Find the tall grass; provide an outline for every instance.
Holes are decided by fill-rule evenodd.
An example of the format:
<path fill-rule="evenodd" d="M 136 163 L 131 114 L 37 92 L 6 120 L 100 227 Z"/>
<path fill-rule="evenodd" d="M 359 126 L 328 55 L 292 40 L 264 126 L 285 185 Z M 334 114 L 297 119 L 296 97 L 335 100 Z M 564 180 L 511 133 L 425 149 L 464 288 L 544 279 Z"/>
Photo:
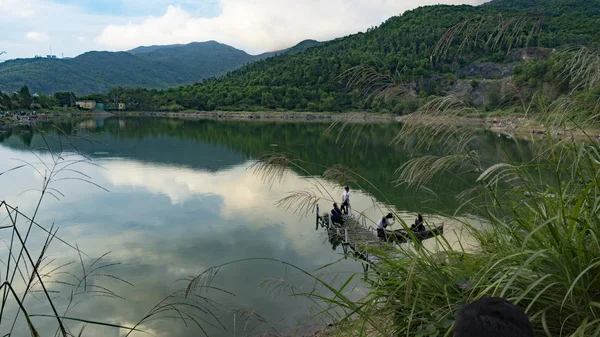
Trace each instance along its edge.
<path fill-rule="evenodd" d="M 16 166 L 0 174 L 0 187 L 4 178 L 9 179 L 11 174 L 18 170 L 30 169 L 41 178 L 42 183 L 39 189 L 26 190 L 22 193 L 39 193 L 33 212 L 28 214 L 18 207 L 0 199 L 0 238 L 6 246 L 6 256 L 0 259 L 0 328 L 6 332 L 6 336 L 28 334 L 32 336 L 86 336 L 85 326 L 92 325 L 125 331 L 127 337 L 133 333 L 144 333 L 147 325 L 159 320 L 177 321 L 186 326 L 194 325 L 207 336 L 206 327 L 210 326 L 219 329 L 227 330 L 218 317 L 219 304 L 209 298 L 208 290 L 231 294 L 216 287 L 190 292 L 186 290 L 187 280 L 179 280 L 180 287 L 163 298 L 132 326 L 106 322 L 94 317 L 78 317 L 71 315 L 75 308 L 96 298 L 110 299 L 126 303 L 125 295 L 117 293 L 104 285 L 103 280 L 109 280 L 131 288 L 135 285 L 110 272 L 121 263 L 108 260 L 109 252 L 96 258 L 90 256 L 76 244 L 68 242 L 59 235 L 59 227 L 54 224 L 47 227 L 37 221 L 43 201 L 49 197 L 59 201 L 66 196 L 60 190 L 60 182 L 68 181 L 82 183 L 107 191 L 104 187 L 97 184 L 81 167 L 98 165 L 93 160 L 77 152 L 77 141 L 92 141 L 60 130 L 55 146 L 51 146 L 44 136 L 45 147 L 30 152 L 38 160 L 30 162 L 15 158 Z M 48 253 L 52 243 L 57 243 L 64 254 L 67 249 L 79 258 L 72 261 L 49 257 Z M 48 317 L 55 321 L 56 330 L 48 330 Z M 39 244 L 33 240 L 41 233 L 44 237 L 43 244 Z M 37 326 L 43 322 L 46 329 L 42 330 Z M 29 331 L 22 331 L 24 327 Z"/>
<path fill-rule="evenodd" d="M 502 158 L 484 160 L 474 140 L 478 131 L 459 118 L 467 114 L 480 114 L 457 97 L 450 96 L 433 100 L 407 119 L 394 144 L 411 144 L 415 156 L 398 169 L 398 183 L 436 190 L 430 185 L 439 174 L 451 172 L 471 181 L 471 188 L 455 196 L 464 203 L 455 214 L 446 215 L 461 223 L 470 236 L 453 243 L 437 237 L 434 244 L 421 245 L 418 250 L 399 245 L 396 251 L 371 249 L 371 253 L 382 257 L 376 269 L 369 271 L 364 280 L 370 286 L 366 295 L 358 301 L 349 301 L 344 287 L 332 290 L 334 296 L 322 297 L 316 290 L 301 293 L 319 302 L 319 314 L 342 311 L 345 315 L 337 316 L 343 328 L 357 335 L 429 336 L 451 336 L 455 313 L 462 305 L 483 297 L 503 297 L 523 308 L 534 325 L 536 336 L 600 336 L 600 142 L 586 131 L 590 127 L 597 127 L 595 118 L 578 119 L 576 114 L 583 113 L 593 117 L 600 107 L 600 100 L 595 100 L 593 105 L 578 106 L 574 97 L 578 95 L 593 95 L 600 75 L 596 53 L 584 48 L 573 48 L 559 51 L 564 59 L 562 77 L 572 85 L 573 92 L 537 112 L 535 117 L 544 122 L 548 132 L 541 138 L 531 138 L 527 156 L 518 159 Z M 351 83 L 364 85 L 366 94 L 389 96 L 391 91 L 390 77 L 378 77 L 369 71 L 361 80 L 359 73 L 353 73 Z M 329 179 L 351 181 L 356 184 L 369 184 L 357 173 L 339 166 L 329 170 Z M 479 226 L 457 217 L 463 209 L 472 210 L 486 226 Z M 437 155 L 420 155 L 419 149 L 437 149 Z M 514 21 L 516 30 L 522 30 L 526 22 Z M 338 124 L 335 128 L 347 128 L 348 124 Z M 556 138 L 557 131 L 564 135 Z M 516 148 L 521 142 L 514 140 Z"/>

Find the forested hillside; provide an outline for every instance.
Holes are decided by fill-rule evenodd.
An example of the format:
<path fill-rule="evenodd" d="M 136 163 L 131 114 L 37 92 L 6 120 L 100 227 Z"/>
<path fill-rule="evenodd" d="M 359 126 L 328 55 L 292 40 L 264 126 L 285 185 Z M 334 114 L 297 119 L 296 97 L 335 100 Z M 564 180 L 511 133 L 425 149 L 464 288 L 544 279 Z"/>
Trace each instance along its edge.
<path fill-rule="evenodd" d="M 88 52 L 72 59 L 53 59 L 43 58 L 10 60 L 0 64 L 0 91 L 11 93 L 26 84 L 33 93 L 48 94 L 63 91 L 71 91 L 80 95 L 87 94 L 92 92 L 103 93 L 114 87 L 141 87 L 153 89 L 162 89 L 179 85 L 196 83 L 204 79 L 223 75 L 248 63 L 286 52 L 286 50 L 258 55 L 250 55 L 245 52 L 214 41 L 181 45 L 139 47 L 128 52 Z M 319 43 L 315 41 L 305 41 L 292 48 L 289 52 L 298 52 Z"/>
<path fill-rule="evenodd" d="M 482 6 L 432 6 L 420 8 L 390 19 L 377 28 L 326 43 L 301 53 L 281 55 L 247 65 L 220 78 L 212 78 L 197 84 L 161 91 L 116 89 L 112 93 L 131 103 L 132 109 L 159 110 L 195 109 L 200 110 L 251 110 L 274 109 L 324 111 L 339 111 L 378 108 L 400 113 L 412 112 L 427 96 L 444 94 L 453 89 L 464 78 L 473 79 L 473 87 L 478 86 L 477 79 L 489 77 L 487 73 L 511 75 L 515 66 L 530 52 L 547 56 L 548 49 L 570 44 L 598 45 L 600 41 L 600 0 L 563 0 L 537 1 L 498 0 Z M 453 26 L 470 19 L 476 21 L 488 16 L 508 22 L 512 18 L 530 18 L 531 22 L 523 25 L 511 45 L 513 51 L 507 54 L 506 49 L 468 42 L 458 54 L 459 38 L 452 42 L 445 58 L 433 58 L 440 38 Z M 379 71 L 392 75 L 398 80 L 410 83 L 415 97 L 391 104 L 367 100 L 355 89 L 347 89 L 348 80 L 343 76 L 347 70 L 360 65 L 373 67 Z M 484 64 L 484 70 L 491 67 L 492 71 L 468 71 L 470 66 Z M 495 101 L 484 97 L 481 102 Z"/>
<path fill-rule="evenodd" d="M 595 48 L 600 45 L 600 0 L 496 0 L 478 7 L 437 5 L 419 8 L 391 18 L 376 28 L 325 43 L 307 40 L 285 51 L 252 56 L 230 47 L 213 42 L 184 45 L 139 47 L 127 53 L 90 52 L 72 60 L 16 60 L 0 64 L 0 91 L 11 92 L 28 83 L 31 93 L 67 91 L 54 98 L 61 102 L 72 91 L 79 95 L 92 92 L 87 97 L 104 103 L 125 102 L 129 110 L 144 110 L 179 111 L 188 109 L 205 111 L 220 110 L 250 111 L 265 110 L 330 111 L 372 110 L 385 111 L 401 114 L 410 113 L 433 97 L 467 92 L 473 105 L 490 110 L 516 105 L 539 88 L 544 88 L 548 103 L 570 89 L 564 80 L 557 77 L 558 66 L 553 51 L 562 46 L 583 45 Z M 403 83 L 408 93 L 402 99 L 390 100 L 375 99 L 359 86 L 349 86 L 352 68 L 367 67 L 381 76 L 380 87 L 388 82 Z M 243 63 L 248 64 L 221 77 L 216 77 L 228 67 L 234 68 Z M 21 106 L 16 96 L 3 107 Z M 196 83 L 191 85 L 171 87 L 178 83 Z M 214 75 L 196 84 L 200 79 Z M 446 34 L 454 28 L 454 34 Z"/>

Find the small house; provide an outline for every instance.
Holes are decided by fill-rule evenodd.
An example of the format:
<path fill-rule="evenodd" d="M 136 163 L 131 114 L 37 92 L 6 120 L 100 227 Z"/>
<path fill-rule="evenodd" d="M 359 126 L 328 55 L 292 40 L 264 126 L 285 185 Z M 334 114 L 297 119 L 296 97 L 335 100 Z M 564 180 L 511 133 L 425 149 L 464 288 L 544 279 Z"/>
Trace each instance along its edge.
<path fill-rule="evenodd" d="M 124 111 L 125 109 L 125 103 L 118 103 L 118 110 L 120 111 Z"/>
<path fill-rule="evenodd" d="M 92 110 L 96 108 L 96 101 L 90 100 L 85 100 L 83 101 L 76 101 L 75 103 L 76 107 L 86 110 Z"/>

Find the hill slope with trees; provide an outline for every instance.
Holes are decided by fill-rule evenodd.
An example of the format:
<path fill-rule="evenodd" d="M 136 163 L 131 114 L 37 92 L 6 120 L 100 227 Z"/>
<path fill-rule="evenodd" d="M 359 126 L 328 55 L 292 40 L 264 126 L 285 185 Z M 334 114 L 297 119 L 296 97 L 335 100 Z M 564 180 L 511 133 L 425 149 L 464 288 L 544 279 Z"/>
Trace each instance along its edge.
<path fill-rule="evenodd" d="M 191 84 L 209 78 L 223 75 L 248 63 L 287 52 L 287 50 L 256 55 L 251 55 L 241 50 L 213 41 L 177 45 L 140 47 L 127 52 L 88 52 L 71 59 L 58 59 L 42 58 L 9 60 L 0 64 L 0 91 L 11 93 L 18 90 L 26 84 L 33 93 L 48 94 L 63 91 L 71 91 L 80 95 L 96 92 L 101 93 L 118 86 L 129 88 L 136 87 L 143 87 L 151 89 L 162 89 L 184 84 Z M 316 41 L 310 42 L 305 41 L 291 48 L 289 52 L 298 52 L 318 44 Z"/>
<path fill-rule="evenodd" d="M 11 91 L 21 90 L 15 83 L 34 83 L 29 86 L 31 92 L 63 91 L 56 100 L 63 103 L 71 101 L 69 91 L 81 95 L 81 86 L 94 93 L 79 98 L 89 98 L 107 104 L 118 101 L 126 103 L 128 109 L 149 111 L 214 110 L 249 111 L 269 110 L 330 111 L 376 110 L 404 114 L 412 112 L 434 97 L 465 93 L 474 106 L 492 110 L 515 106 L 540 88 L 544 89 L 545 101 L 550 102 L 571 89 L 559 76 L 555 50 L 568 45 L 580 45 L 596 48 L 600 45 L 600 0 L 496 0 L 480 6 L 453 6 L 441 5 L 422 7 L 389 19 L 377 28 L 324 43 L 307 40 L 285 51 L 258 55 L 245 65 L 220 77 L 212 77 L 191 85 L 161 89 L 182 81 L 197 82 L 189 77 L 195 72 L 209 73 L 233 63 L 245 53 L 214 42 L 200 44 L 139 47 L 127 53 L 89 53 L 72 60 L 26 60 L 27 66 L 35 69 L 30 71 L 13 61 L 0 64 L 0 90 L 5 91 L 6 77 L 13 77 Z M 405 85 L 407 94 L 400 99 L 392 99 L 383 93 L 376 98 L 371 86 L 382 88 L 392 83 Z M 200 62 L 192 54 L 181 53 L 183 49 L 209 56 L 213 60 Z M 21 106 L 23 99 L 13 95 L 12 102 L 3 106 Z M 364 70 L 362 74 L 357 78 L 356 69 Z M 185 73 L 182 68 L 195 70 Z M 113 66 L 115 58 L 120 66 Z M 9 102 L 6 94 L 3 101 Z"/>
<path fill-rule="evenodd" d="M 410 83 L 415 98 L 382 107 L 397 113 L 405 113 L 415 109 L 422 100 L 432 95 L 447 94 L 457 82 L 465 77 L 486 78 L 486 70 L 470 74 L 465 69 L 474 64 L 490 66 L 505 77 L 512 75 L 513 68 L 535 47 L 542 51 L 570 44 L 597 46 L 600 42 L 600 1 L 566 0 L 535 1 L 497 0 L 481 6 L 449 6 L 443 5 L 422 7 L 391 18 L 378 27 L 367 31 L 332 41 L 300 53 L 281 55 L 247 65 L 220 78 L 212 78 L 197 84 L 159 91 L 114 89 L 113 94 L 128 99 L 132 109 L 153 110 L 175 110 L 179 109 L 212 110 L 269 110 L 274 109 L 316 111 L 344 111 L 362 109 L 382 108 L 381 102 L 365 99 L 359 90 L 346 87 L 349 79 L 344 77 L 345 72 L 357 66 L 369 66 L 396 79 Z M 448 56 L 439 60 L 433 58 L 438 44 L 445 32 L 459 23 L 470 20 L 475 21 L 492 16 L 497 20 L 513 18 L 536 18 L 517 28 L 514 47 L 519 47 L 511 53 L 477 43 L 467 43 L 459 52 L 460 38 L 451 43 Z"/>

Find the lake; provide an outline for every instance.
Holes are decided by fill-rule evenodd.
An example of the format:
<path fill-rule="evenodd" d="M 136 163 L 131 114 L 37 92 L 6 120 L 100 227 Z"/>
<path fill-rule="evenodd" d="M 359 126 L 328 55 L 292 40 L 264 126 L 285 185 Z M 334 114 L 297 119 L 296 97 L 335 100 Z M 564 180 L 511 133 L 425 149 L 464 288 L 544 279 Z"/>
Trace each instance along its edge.
<path fill-rule="evenodd" d="M 341 246 L 333 250 L 322 230 L 315 231 L 314 214 L 302 214 L 276 206 L 276 202 L 293 192 L 319 185 L 339 201 L 342 186 L 349 182 L 306 178 L 307 172 L 320 177 L 327 167 L 342 164 L 362 175 L 370 184 L 352 184 L 352 210 L 365 211 L 375 222 L 381 214 L 374 205 L 389 205 L 409 222 L 418 212 L 430 216 L 452 214 L 460 205 L 455 196 L 469 186 L 468 182 L 445 176 L 437 180 L 434 194 L 396 185 L 397 169 L 410 158 L 410 144 L 389 145 L 402 127 L 394 124 L 364 124 L 338 132 L 328 131 L 329 123 L 192 120 L 131 117 L 120 118 L 68 120 L 40 126 L 40 130 L 20 126 L 0 135 L 0 173 L 27 162 L 31 165 L 0 175 L 0 198 L 27 215 L 34 214 L 42 185 L 44 173 L 53 170 L 39 163 L 52 161 L 48 146 L 58 153 L 62 146 L 64 158 L 89 158 L 94 163 L 79 162 L 63 172 L 45 196 L 36 217 L 38 223 L 48 228 L 54 224 L 60 239 L 85 253 L 81 258 L 75 249 L 55 238 L 46 255 L 50 270 L 70 261 L 76 262 L 60 268 L 48 279 L 59 283 L 48 283 L 60 312 L 69 306 L 68 317 L 83 318 L 131 327 L 167 295 L 186 288 L 185 278 L 196 275 L 210 267 L 242 259 L 261 258 L 280 260 L 313 272 L 320 267 L 342 259 Z M 212 315 L 199 313 L 203 327 L 212 336 L 246 335 L 270 329 L 282 333 L 293 332 L 297 326 L 319 326 L 311 316 L 310 303 L 279 288 L 260 286 L 267 279 L 274 279 L 270 284 L 292 284 L 307 291 L 314 285 L 310 279 L 293 268 L 274 261 L 252 260 L 228 265 L 219 270 L 211 284 L 230 293 L 212 288 L 202 295 L 217 303 L 214 313 L 227 330 L 212 328 L 209 323 L 219 326 Z M 303 169 L 289 169 L 283 180 L 268 180 L 251 169 L 259 155 L 269 152 L 286 152 L 301 162 Z M 520 156 L 527 145 L 484 131 L 473 143 L 491 161 Z M 143 329 L 160 336 L 198 336 L 203 332 L 189 320 L 188 327 L 182 324 L 178 313 L 171 311 L 169 319 L 150 321 Z M 327 269 L 324 277 L 337 285 L 345 275 L 362 271 L 360 263 L 344 259 Z M 87 325 L 85 336 L 118 336 L 125 332 L 118 328 Z M 34 227 L 27 246 L 38 254 L 48 235 Z M 42 295 L 33 293 L 26 302 L 35 314 L 50 314 L 49 308 L 36 299 Z M 54 320 L 36 317 L 33 324 L 41 330 L 56 329 Z M 71 298 L 73 283 L 85 282 L 84 289 Z M 331 201 L 320 200 L 321 210 L 331 209 Z M 21 318 L 18 335 L 29 335 Z M 28 224 L 22 217 L 17 225 L 25 233 Z M 83 281 L 79 275 L 102 266 Z M 70 321 L 69 325 L 78 333 L 81 322 Z M 63 133 L 77 135 L 80 139 L 57 137 Z M 360 296 L 362 285 L 358 284 L 351 296 Z M 10 241 L 10 232 L 0 233 L 5 243 Z M 1 256 L 6 256 L 9 247 L 3 244 Z M 430 148 L 426 153 L 441 153 L 440 149 Z M 110 252 L 92 267 L 94 260 Z M 3 209 L 3 226 L 8 223 Z M 89 178 L 94 184 L 83 182 Z"/>

